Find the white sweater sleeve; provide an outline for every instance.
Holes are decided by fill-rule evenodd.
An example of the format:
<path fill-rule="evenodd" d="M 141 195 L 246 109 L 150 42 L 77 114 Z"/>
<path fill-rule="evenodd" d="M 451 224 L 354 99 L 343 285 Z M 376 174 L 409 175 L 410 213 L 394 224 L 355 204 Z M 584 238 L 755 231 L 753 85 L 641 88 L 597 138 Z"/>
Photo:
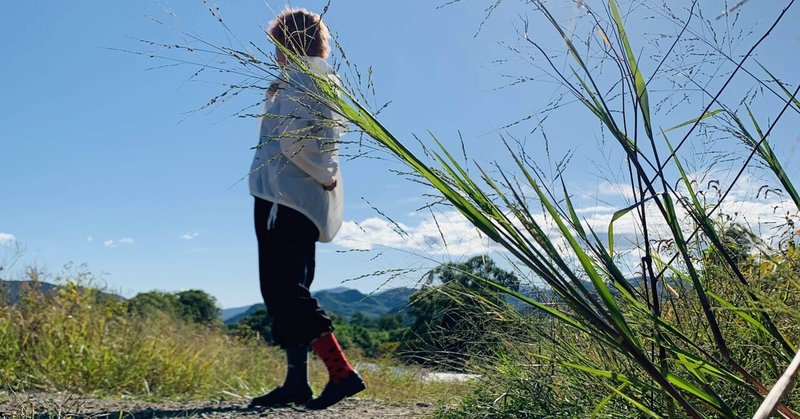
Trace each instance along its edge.
<path fill-rule="evenodd" d="M 279 112 L 282 118 L 277 128 L 276 137 L 279 141 L 281 152 L 295 165 L 322 185 L 329 185 L 333 183 L 338 171 L 338 163 L 333 157 L 332 152 L 337 146 L 337 131 L 329 128 L 331 121 L 326 121 L 324 116 L 327 112 L 320 114 L 312 108 L 311 104 L 294 97 L 285 97 L 281 100 Z"/>

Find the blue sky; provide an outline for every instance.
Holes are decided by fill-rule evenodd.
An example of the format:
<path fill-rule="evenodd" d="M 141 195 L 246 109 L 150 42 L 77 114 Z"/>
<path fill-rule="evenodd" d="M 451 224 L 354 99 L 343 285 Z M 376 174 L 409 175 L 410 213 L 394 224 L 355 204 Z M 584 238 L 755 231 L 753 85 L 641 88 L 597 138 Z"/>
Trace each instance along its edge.
<path fill-rule="evenodd" d="M 176 28 L 220 44 L 232 42 L 199 1 L 142 1 L 130 2 L 80 1 L 62 2 L 25 1 L 7 5 L 0 19 L 3 91 L 0 110 L 0 253 L 17 243 L 27 250 L 16 271 L 31 263 L 56 274 L 66 262 L 83 263 L 110 287 L 127 296 L 150 289 L 175 290 L 198 288 L 211 292 L 225 308 L 259 301 L 255 243 L 252 227 L 252 201 L 245 181 L 259 122 L 231 116 L 235 110 L 260 100 L 257 90 L 243 95 L 232 104 L 188 115 L 222 90 L 223 74 L 190 78 L 197 69 L 190 66 L 160 67 L 164 62 L 115 50 L 151 50 L 135 39 L 184 43 Z M 515 32 L 523 15 L 538 16 L 516 0 L 506 0 L 475 37 L 489 2 L 467 1 L 439 9 L 439 1 L 368 2 L 334 1 L 326 19 L 351 59 L 363 69 L 373 66 L 378 102 L 393 101 L 381 116 L 393 133 L 413 143 L 413 133 L 425 140 L 429 129 L 451 146 L 457 146 L 459 130 L 471 155 L 483 163 L 506 157 L 497 130 L 546 106 L 555 88 L 535 67 L 498 43 L 521 45 Z M 419 195 L 427 191 L 389 171 L 399 166 L 389 160 L 359 159 L 345 163 L 346 221 L 340 241 L 318 246 L 316 290 L 338 286 L 345 280 L 382 270 L 433 267 L 438 261 L 455 260 L 489 249 L 459 218 L 445 210 L 438 219 L 452 238 L 447 250 L 425 245 L 435 231 L 428 212 L 413 212 L 429 200 Z M 579 193 L 587 214 L 602 201 L 613 206 L 624 201 L 610 182 L 597 177 L 612 174 L 621 160 L 601 144 L 600 130 L 576 105 L 548 120 L 549 151 L 557 158 L 570 150 L 577 150 L 567 180 Z M 759 52 L 759 59 L 789 83 L 797 83 L 799 32 L 791 23 L 800 21 L 799 11 L 793 9 Z M 284 2 L 219 1 L 222 17 L 238 38 L 268 46 L 262 28 Z M 775 134 L 784 136 L 776 145 L 792 175 L 797 174 L 797 114 L 792 114 Z M 736 28 L 761 30 L 779 10 L 773 2 L 757 10 L 750 3 Z M 530 121 L 499 131 L 527 140 L 529 153 L 546 163 L 541 134 L 529 134 L 535 124 Z M 664 20 L 655 19 L 630 28 L 631 39 L 644 41 L 659 30 L 674 31 Z M 562 48 L 558 39 L 540 19 L 533 19 L 529 32 L 554 52 Z M 411 230 L 413 241 L 394 238 L 371 204 Z M 581 12 L 572 2 L 550 2 L 565 23 Z M 371 292 L 383 282 L 385 277 L 349 281 L 345 285 Z M 539 75 L 538 80 L 502 90 L 510 75 Z M 693 102 L 684 115 L 674 111 L 674 123 L 682 122 L 703 104 Z M 395 279 L 389 286 L 412 285 L 419 273 Z M 756 111 L 771 112 L 775 104 L 756 102 Z M 302 6 L 320 11 L 323 1 L 306 1 Z M 750 38 L 730 50 L 741 52 L 754 41 Z M 736 91 L 745 92 L 752 84 L 744 77 Z M 153 22 L 150 17 L 169 23 L 167 27 Z M 369 252 L 346 252 L 352 248 L 373 250 Z"/>

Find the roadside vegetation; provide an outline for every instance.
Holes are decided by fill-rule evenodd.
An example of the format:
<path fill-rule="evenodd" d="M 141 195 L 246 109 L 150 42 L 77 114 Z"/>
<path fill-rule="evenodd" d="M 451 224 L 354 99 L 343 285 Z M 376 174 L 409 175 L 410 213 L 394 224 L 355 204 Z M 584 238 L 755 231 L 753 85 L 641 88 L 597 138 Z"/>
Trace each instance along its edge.
<path fill-rule="evenodd" d="M 689 1 L 646 7 L 634 0 L 621 8 L 615 0 L 593 4 L 578 2 L 580 20 L 573 16 L 569 28 L 553 13 L 551 3 L 537 0 L 519 6 L 536 17 L 520 21 L 520 38 L 526 49 L 513 48 L 579 106 L 566 108 L 556 101 L 538 120 L 546 122 L 549 112 L 570 112 L 570 119 L 596 125 L 612 153 L 623 156 L 622 177 L 629 198 L 603 226 L 582 217 L 573 204 L 575 197 L 563 175 L 570 165 L 564 160 L 550 174 L 540 169 L 524 142 L 501 136 L 512 164 L 487 162 L 461 163 L 456 152 L 432 136 L 418 153 L 386 128 L 359 93 L 319 79 L 315 94 L 404 164 L 417 180 L 428 185 L 508 255 L 509 261 L 551 288 L 557 299 L 547 302 L 525 296 L 499 282 L 472 273 L 473 279 L 519 299 L 542 315 L 546 323 L 533 322 L 531 336 L 511 339 L 507 348 L 488 355 L 490 385 L 481 387 L 453 416 L 494 417 L 633 416 L 752 417 L 797 354 L 798 324 L 795 223 L 800 197 L 774 149 L 773 129 L 799 117 L 798 85 L 781 81 L 753 56 L 794 4 L 790 0 L 755 34 L 737 30 L 735 18 L 714 25 L 699 2 Z M 763 170 L 769 178 L 764 188 L 778 192 L 791 207 L 771 239 L 744 254 L 734 213 L 726 213 L 745 174 Z M 674 24 L 674 31 L 662 34 L 667 42 L 649 44 L 625 31 L 634 19 L 661 19 Z M 691 150 L 721 140 L 741 146 L 726 157 L 732 164 L 718 180 L 717 160 L 712 153 L 704 163 Z M 781 389 L 758 417 L 773 413 L 797 418 L 798 394 Z M 528 25 L 551 28 L 554 36 L 563 41 L 564 55 L 559 57 L 528 36 Z M 631 249 L 622 257 L 613 227 L 624 216 L 636 220 Z M 249 65 L 258 66 L 257 59 L 227 51 Z M 732 55 L 733 37 L 744 44 Z M 704 56 L 700 62 L 687 62 L 685 57 Z M 766 114 L 753 113 L 753 102 Z"/>
<path fill-rule="evenodd" d="M 514 125 L 536 120 L 543 127 L 552 112 L 567 112 L 570 119 L 595 127 L 608 154 L 621 156 L 622 167 L 612 168 L 624 187 L 626 200 L 601 224 L 576 211 L 576 197 L 564 175 L 570 169 L 568 158 L 552 162 L 556 170 L 543 171 L 528 144 L 509 135 L 498 135 L 498 145 L 508 149 L 507 162 L 463 162 L 454 156 L 469 154 L 431 136 L 412 151 L 412 141 L 399 138 L 385 127 L 359 86 L 340 86 L 320 78 L 312 94 L 349 120 L 374 145 L 406 166 L 406 175 L 434 190 L 438 204 L 454 209 L 497 246 L 515 271 L 493 275 L 486 259 L 442 266 L 431 272 L 432 281 L 414 298 L 426 321 L 400 320 L 386 330 L 370 331 L 372 324 L 350 324 L 349 341 L 366 349 L 377 347 L 362 340 L 379 339 L 377 353 L 411 354 L 413 363 L 435 362 L 480 374 L 484 378 L 463 397 L 450 386 L 428 387 L 387 373 L 368 376 L 373 396 L 458 400 L 436 412 L 441 418 L 604 417 L 752 417 L 797 353 L 800 340 L 800 239 L 796 224 L 800 197 L 775 148 L 782 125 L 800 120 L 799 84 L 783 81 L 755 56 L 773 32 L 796 2 L 790 1 L 757 30 L 739 29 L 736 17 L 755 3 L 741 2 L 717 20 L 698 2 L 576 2 L 579 14 L 568 19 L 554 13 L 551 1 L 521 1 L 520 47 L 509 49 L 533 65 L 531 71 L 555 87 L 553 106 Z M 274 384 L 263 377 L 278 377 L 275 354 L 256 337 L 233 336 L 207 324 L 181 327 L 149 316 L 145 324 L 113 313 L 128 313 L 112 301 L 102 307 L 76 289 L 59 296 L 59 304 L 31 305 L 23 323 L 20 316 L 26 305 L 3 311 L 0 324 L 14 349 L 0 358 L 11 386 L 71 385 L 89 391 L 100 388 L 172 396 L 179 394 L 218 394 L 222 390 L 238 394 Z M 211 56 L 218 67 L 251 81 L 279 77 L 271 55 L 206 44 L 204 50 L 165 43 L 177 63 L 206 63 L 198 54 Z M 746 174 L 760 174 L 765 180 L 757 199 L 772 199 L 783 218 L 767 238 L 730 209 Z M 786 389 L 766 410 L 782 417 L 799 417 L 800 393 Z M 672 25 L 656 42 L 631 36 L 628 27 L 657 19 Z M 563 46 L 560 53 L 527 36 L 529 26 L 548 27 Z M 634 220 L 635 227 L 623 244 L 613 227 L 624 218 Z M 540 293 L 523 292 L 514 276 L 535 278 Z M 393 351 L 387 347 L 394 330 L 404 328 L 411 334 Z M 717 143 L 736 144 L 723 154 L 696 153 Z M 131 352 L 122 360 L 91 346 Z M 719 158 L 726 160 L 725 176 L 719 177 Z M 232 96 L 244 89 L 241 84 L 230 84 Z M 403 352 L 399 346 L 412 341 L 417 345 Z M 167 371 L 183 379 L 173 380 L 157 371 Z M 7 361 L 16 352 L 26 356 Z"/>
<path fill-rule="evenodd" d="M 126 300 L 92 286 L 96 282 L 88 272 L 69 272 L 54 281 L 60 286 L 55 292 L 44 293 L 35 285 L 42 274 L 32 268 L 24 279 L 32 281 L 14 305 L 0 305 L 0 381 L 3 391 L 15 393 L 59 391 L 71 394 L 116 397 L 124 395 L 154 400 L 175 399 L 241 399 L 243 403 L 251 397 L 267 391 L 282 382 L 285 366 L 283 352 L 266 344 L 260 335 L 226 327 L 218 317 L 218 309 L 213 298 L 202 291 L 194 290 L 175 293 L 147 292 Z M 369 365 L 360 372 L 370 384 L 363 397 L 392 402 L 420 402 L 432 404 L 468 390 L 467 384 L 430 382 L 423 379 L 424 371 L 412 366 L 403 366 L 403 373 L 396 373 L 399 363 L 387 357 L 369 357 L 367 351 L 350 351 L 356 364 Z M 328 377 L 323 365 L 312 356 L 309 370 L 312 385 L 320 390 Z M 359 331 L 359 325 L 347 325 Z"/>

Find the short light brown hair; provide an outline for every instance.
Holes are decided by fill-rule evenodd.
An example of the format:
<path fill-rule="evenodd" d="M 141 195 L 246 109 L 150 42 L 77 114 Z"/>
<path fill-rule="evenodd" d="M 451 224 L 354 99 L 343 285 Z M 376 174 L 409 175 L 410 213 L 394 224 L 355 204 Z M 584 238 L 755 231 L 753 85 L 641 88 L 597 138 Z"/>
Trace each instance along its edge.
<path fill-rule="evenodd" d="M 330 34 L 320 15 L 304 9 L 286 9 L 270 22 L 268 33 L 278 43 L 296 54 L 304 56 L 313 56 L 327 58 L 330 52 L 329 42 Z"/>

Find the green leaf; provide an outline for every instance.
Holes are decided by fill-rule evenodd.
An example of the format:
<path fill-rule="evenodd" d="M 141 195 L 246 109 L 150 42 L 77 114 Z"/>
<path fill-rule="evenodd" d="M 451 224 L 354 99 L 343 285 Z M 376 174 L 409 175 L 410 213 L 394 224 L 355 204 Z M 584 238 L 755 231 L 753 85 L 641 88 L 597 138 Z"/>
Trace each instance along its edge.
<path fill-rule="evenodd" d="M 785 84 L 776 77 L 765 67 L 759 62 L 755 60 L 758 65 L 771 77 L 774 82 L 780 86 L 782 90 L 789 100 L 791 100 L 793 106 L 796 111 L 800 112 L 800 100 L 793 96 L 792 92 L 787 88 Z"/>
<path fill-rule="evenodd" d="M 608 288 L 595 267 L 593 261 L 575 239 L 573 235 L 563 221 L 561 216 L 538 185 L 538 183 L 534 181 L 531 185 L 539 197 L 540 202 L 544 205 L 550 215 L 556 223 L 560 230 L 563 238 L 566 239 L 604 303 L 618 331 L 634 346 L 639 347 L 632 331 L 628 325 L 622 312 Z"/>
<path fill-rule="evenodd" d="M 623 390 L 628 384 L 623 384 L 616 388 L 616 391 L 613 391 L 603 399 L 601 401 L 595 408 L 592 413 L 592 418 L 596 418 L 598 414 L 607 403 L 619 392 Z"/>
<path fill-rule="evenodd" d="M 668 371 L 666 374 L 668 380 L 677 387 L 685 392 L 694 396 L 725 417 L 730 417 L 730 410 L 724 402 L 715 395 L 710 393 L 688 381 Z"/>
<path fill-rule="evenodd" d="M 615 0 L 609 0 L 609 4 L 618 32 L 621 41 L 625 50 L 629 70 L 633 80 L 637 95 L 637 101 L 643 117 L 646 133 L 649 138 L 653 138 L 648 96 L 646 83 L 642 74 L 639 68 L 629 41 Z"/>
<path fill-rule="evenodd" d="M 664 133 L 670 132 L 677 129 L 693 124 L 699 121 L 707 118 L 712 117 L 724 111 L 723 109 L 715 109 L 717 110 L 710 111 L 705 113 L 699 117 L 691 119 L 687 121 L 662 131 Z"/>
<path fill-rule="evenodd" d="M 620 396 L 633 405 L 642 412 L 653 418 L 662 418 L 662 417 L 647 407 L 642 403 L 623 393 L 620 389 L 611 387 L 607 385 L 612 391 Z"/>
<path fill-rule="evenodd" d="M 614 231 L 613 226 L 614 222 L 627 214 L 632 210 L 654 198 L 655 197 L 651 196 L 643 200 L 633 204 L 614 213 L 609 223 L 608 232 L 608 251 L 609 255 L 613 257 L 614 245 Z"/>

